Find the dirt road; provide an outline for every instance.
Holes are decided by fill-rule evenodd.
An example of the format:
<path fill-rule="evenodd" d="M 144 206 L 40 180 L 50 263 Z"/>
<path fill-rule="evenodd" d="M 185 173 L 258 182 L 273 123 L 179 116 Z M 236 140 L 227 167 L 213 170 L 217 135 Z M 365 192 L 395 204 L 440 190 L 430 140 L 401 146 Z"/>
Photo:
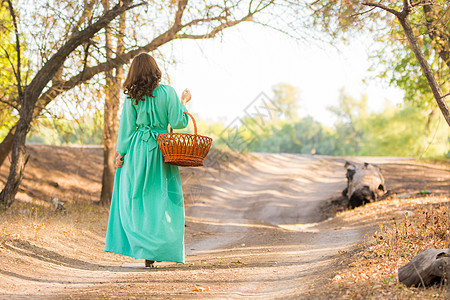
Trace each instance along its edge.
<path fill-rule="evenodd" d="M 84 236 L 71 239 L 58 253 L 52 245 L 38 246 L 18 240 L 8 241 L 0 250 L 3 262 L 0 268 L 0 292 L 6 298 L 124 298 L 232 298 L 247 297 L 252 298 L 307 297 L 309 291 L 323 280 L 329 280 L 339 252 L 348 250 L 355 246 L 372 227 L 348 227 L 337 219 L 325 220 L 320 208 L 328 199 L 338 196 L 346 184 L 342 158 L 280 154 L 255 154 L 225 169 L 183 169 L 184 187 L 188 204 L 186 211 L 186 264 L 157 263 L 157 269 L 145 269 L 142 262 L 103 252 L 104 235 L 85 232 Z M 391 159 L 365 158 L 365 161 L 380 163 L 393 161 Z"/>

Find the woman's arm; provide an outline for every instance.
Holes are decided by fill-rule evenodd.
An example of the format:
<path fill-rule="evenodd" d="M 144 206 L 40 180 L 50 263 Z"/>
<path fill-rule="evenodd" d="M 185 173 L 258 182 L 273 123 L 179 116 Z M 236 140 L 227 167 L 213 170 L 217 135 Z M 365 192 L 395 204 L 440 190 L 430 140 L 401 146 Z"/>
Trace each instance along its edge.
<path fill-rule="evenodd" d="M 132 100 L 126 97 L 123 107 L 119 128 L 117 140 L 117 145 L 116 149 L 120 156 L 124 156 L 127 152 L 129 143 L 130 143 L 133 134 L 136 130 L 136 123 L 137 113 L 135 108 L 132 104 Z"/>
<path fill-rule="evenodd" d="M 185 90 L 183 93 L 181 103 L 174 89 L 170 87 L 170 91 L 168 94 L 169 99 L 168 100 L 168 118 L 171 128 L 176 129 L 180 129 L 185 128 L 188 124 L 188 115 L 184 114 L 184 112 L 187 112 L 187 109 L 184 104 L 185 104 L 191 100 L 191 95 L 189 91 Z"/>

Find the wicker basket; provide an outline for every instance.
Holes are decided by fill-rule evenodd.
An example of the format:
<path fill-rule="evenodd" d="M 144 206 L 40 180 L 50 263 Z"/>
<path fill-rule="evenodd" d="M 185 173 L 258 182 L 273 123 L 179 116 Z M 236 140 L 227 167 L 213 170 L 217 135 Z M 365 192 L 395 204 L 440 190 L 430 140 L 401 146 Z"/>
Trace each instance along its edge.
<path fill-rule="evenodd" d="M 203 161 L 208 153 L 212 143 L 212 138 L 205 136 L 197 135 L 197 126 L 195 120 L 191 114 L 184 112 L 192 119 L 194 127 L 194 134 L 178 133 L 173 133 L 173 129 L 171 128 L 169 133 L 163 133 L 158 135 L 158 141 L 160 149 L 164 158 L 164 162 L 168 164 L 180 166 L 203 166 Z"/>

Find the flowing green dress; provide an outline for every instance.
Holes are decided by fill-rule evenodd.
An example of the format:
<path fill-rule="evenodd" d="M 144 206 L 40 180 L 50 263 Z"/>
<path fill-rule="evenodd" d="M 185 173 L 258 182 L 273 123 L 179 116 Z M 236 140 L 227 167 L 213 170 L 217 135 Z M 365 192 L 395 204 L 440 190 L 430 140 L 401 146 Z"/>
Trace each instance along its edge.
<path fill-rule="evenodd" d="M 117 142 L 117 150 L 124 158 L 123 168 L 117 168 L 116 172 L 105 245 L 105 251 L 112 252 L 137 258 L 159 261 L 167 261 L 184 263 L 184 229 L 185 223 L 184 204 L 180 176 L 178 167 L 165 164 L 157 142 L 158 134 L 167 132 L 168 123 L 173 129 L 180 129 L 186 127 L 188 123 L 188 116 L 182 112 L 187 111 L 186 107 L 182 105 L 174 89 L 167 85 L 159 85 L 153 92 L 154 98 L 145 96 L 145 101 L 139 101 L 136 106 L 135 101 L 126 97 L 121 117 Z"/>

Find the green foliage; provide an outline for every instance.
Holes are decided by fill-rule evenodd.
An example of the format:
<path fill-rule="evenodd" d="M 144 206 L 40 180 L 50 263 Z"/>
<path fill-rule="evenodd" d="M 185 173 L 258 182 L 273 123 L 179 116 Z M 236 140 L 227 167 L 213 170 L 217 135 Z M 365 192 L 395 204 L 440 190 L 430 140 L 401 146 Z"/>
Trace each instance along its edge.
<path fill-rule="evenodd" d="M 10 107 L 4 104 L 0 104 L 0 141 L 1 141 L 5 138 L 9 131 L 11 127 L 15 125 L 18 119 L 16 115 L 14 110 Z"/>
<path fill-rule="evenodd" d="M 44 118 L 39 119 L 34 123 L 31 131 L 27 138 L 27 143 L 34 143 L 52 145 L 77 144 L 82 144 L 97 145 L 102 144 L 103 139 L 102 136 L 102 122 L 103 118 L 101 114 L 99 114 L 94 117 L 88 117 L 83 119 L 77 120 L 56 119 Z"/>
<path fill-rule="evenodd" d="M 392 32 L 388 35 L 377 35 L 376 40 L 384 44 L 382 48 L 372 54 L 372 69 L 379 72 L 378 77 L 385 79 L 392 85 L 400 87 L 405 93 L 405 101 L 414 103 L 416 105 L 424 107 L 435 107 L 436 105 L 427 80 L 423 74 L 419 64 L 414 54 L 410 48 L 405 42 L 403 31 L 398 21 L 392 22 Z M 442 53 L 450 50 L 450 35 L 448 28 L 444 28 L 442 24 L 449 24 L 450 20 L 450 16 L 448 12 L 450 5 L 447 1 L 434 6 L 432 11 L 427 14 L 424 11 L 412 14 L 410 18 L 416 38 L 420 46 L 424 56 L 433 70 L 442 90 L 446 91 L 450 90 L 450 69 L 446 63 L 442 58 Z M 427 15 L 429 20 L 428 25 L 425 15 Z M 381 65 L 383 70 L 379 71 Z"/>
<path fill-rule="evenodd" d="M 369 113 L 367 106 L 367 97 L 363 96 L 358 100 L 348 96 L 342 90 L 338 106 L 329 108 L 337 117 L 334 128 L 328 128 L 310 117 L 282 120 L 267 120 L 263 125 L 248 117 L 242 118 L 239 126 L 224 127 L 219 123 L 215 123 L 208 127 L 204 123 L 202 132 L 208 132 L 214 139 L 213 146 L 238 151 L 314 154 L 351 156 L 353 155 L 391 156 L 440 157 L 450 154 L 450 130 L 440 113 L 430 114 L 430 110 L 425 107 L 419 107 L 410 103 L 395 107 L 387 102 L 384 111 L 379 113 Z"/>
<path fill-rule="evenodd" d="M 338 119 L 335 125 L 335 142 L 336 148 L 335 155 L 390 156 L 442 156 L 447 154 L 450 149 L 449 139 L 450 135 L 450 130 L 440 114 L 430 115 L 430 110 L 425 107 L 420 107 L 408 102 L 400 106 L 394 107 L 386 102 L 384 111 L 380 113 L 368 113 L 367 108 L 367 100 L 364 95 L 360 101 L 347 97 L 343 91 L 339 100 L 340 106 L 331 109 L 337 115 Z"/>
<path fill-rule="evenodd" d="M 387 106 L 383 112 L 379 114 L 372 114 L 367 120 L 363 130 L 365 134 L 362 141 L 359 155 L 370 155 L 381 156 L 385 155 L 396 156 L 424 156 L 429 157 L 442 156 L 450 154 L 450 129 L 445 122 L 441 114 L 429 115 L 429 111 L 406 102 L 403 106 L 397 107 Z"/>
<path fill-rule="evenodd" d="M 311 15 L 310 21 L 312 26 L 328 34 L 332 40 L 340 39 L 346 41 L 354 37 L 355 33 L 369 34 L 374 41 L 371 55 L 372 69 L 378 76 L 388 81 L 391 85 L 399 87 L 405 91 L 405 101 L 421 107 L 434 108 L 436 104 L 428 82 L 424 76 L 419 64 L 408 43 L 402 27 L 394 15 L 380 8 L 371 8 L 363 4 L 369 2 L 385 6 L 398 11 L 402 11 L 404 3 L 400 0 L 360 1 L 354 0 L 343 1 L 330 0 L 317 0 L 307 7 Z M 450 92 L 450 2 L 446 0 L 420 1 L 414 1 L 414 8 L 409 15 L 408 19 L 418 44 L 422 53 L 428 62 L 444 94 Z"/>
<path fill-rule="evenodd" d="M 283 121 L 273 124 L 265 130 L 264 134 L 253 137 L 252 142 L 248 147 L 248 151 L 259 152 L 273 152 L 292 153 L 315 154 L 333 154 L 335 147 L 333 142 L 333 138 L 329 131 L 323 125 L 316 121 L 311 117 L 306 117 L 293 122 Z"/>
<path fill-rule="evenodd" d="M 5 2 L 1 2 L 0 5 L 0 142 L 6 136 L 10 129 L 18 121 L 18 113 L 16 109 L 18 105 L 17 96 L 17 86 L 15 74 L 17 70 L 17 65 L 14 64 L 17 62 L 17 56 L 14 30 L 8 8 L 8 4 Z M 22 69 L 27 60 L 22 55 L 21 60 Z M 26 75 L 22 74 L 21 80 L 24 81 Z M 24 52 L 24 44 L 22 43 L 21 51 Z"/>
<path fill-rule="evenodd" d="M 362 123 L 366 120 L 368 115 L 367 108 L 367 97 L 365 96 L 359 101 L 345 94 L 344 90 L 341 90 L 341 94 L 339 100 L 339 106 L 327 108 L 337 116 L 337 121 L 335 124 L 335 131 L 334 135 L 336 148 L 334 155 L 358 155 L 361 145 L 360 146 L 363 133 L 361 129 L 362 127 Z"/>
<path fill-rule="evenodd" d="M 286 119 L 291 120 L 298 118 L 298 111 L 300 99 L 300 93 L 298 89 L 291 85 L 284 83 L 280 83 L 273 87 L 274 98 L 274 102 L 275 102 L 278 110 L 284 115 Z"/>

